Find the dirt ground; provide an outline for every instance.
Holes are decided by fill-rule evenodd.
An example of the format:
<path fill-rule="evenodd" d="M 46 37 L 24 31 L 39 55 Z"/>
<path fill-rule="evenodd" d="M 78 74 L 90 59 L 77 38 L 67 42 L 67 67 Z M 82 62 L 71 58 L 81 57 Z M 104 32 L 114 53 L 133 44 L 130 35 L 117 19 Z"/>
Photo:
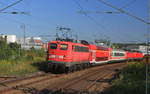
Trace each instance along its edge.
<path fill-rule="evenodd" d="M 40 80 L 33 82 L 31 81 L 35 81 L 33 79 L 29 81 L 25 81 L 23 82 L 27 84 L 25 85 L 21 83 L 22 82 L 16 84 L 15 89 L 13 85 L 13 90 L 5 92 L 4 94 L 92 94 L 90 93 L 95 94 L 99 93 L 105 89 L 111 86 L 111 82 L 115 74 L 122 68 L 127 64 L 124 63 L 117 63 L 113 64 L 110 64 L 93 67 L 82 70 L 75 72 L 67 74 L 56 74 L 53 77 L 50 75 L 44 78 L 45 79 L 40 78 Z M 0 87 L 4 87 L 6 86 L 1 86 L 0 84 Z M 10 87 L 12 85 L 6 85 Z"/>

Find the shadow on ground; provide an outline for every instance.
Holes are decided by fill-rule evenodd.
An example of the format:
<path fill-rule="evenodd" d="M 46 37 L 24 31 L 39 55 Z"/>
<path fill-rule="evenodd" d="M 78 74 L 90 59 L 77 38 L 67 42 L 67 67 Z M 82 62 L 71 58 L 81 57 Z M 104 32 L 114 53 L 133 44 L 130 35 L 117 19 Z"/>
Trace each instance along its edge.
<path fill-rule="evenodd" d="M 47 62 L 45 61 L 41 61 L 43 62 L 37 62 L 32 64 L 32 66 L 37 67 L 39 71 L 48 72 Z"/>
<path fill-rule="evenodd" d="M 95 92 L 81 91 L 80 91 L 69 89 L 63 90 L 65 89 L 61 90 L 62 89 L 54 91 L 52 90 L 46 89 L 44 89 L 34 94 L 101 94 L 97 92 Z"/>
<path fill-rule="evenodd" d="M 45 61 L 41 61 L 43 62 L 37 62 L 32 64 L 32 66 L 37 67 L 39 71 L 46 72 L 46 73 L 50 72 L 56 74 L 61 74 L 65 72 L 61 71 L 50 71 L 50 69 L 48 69 L 48 63 Z"/>

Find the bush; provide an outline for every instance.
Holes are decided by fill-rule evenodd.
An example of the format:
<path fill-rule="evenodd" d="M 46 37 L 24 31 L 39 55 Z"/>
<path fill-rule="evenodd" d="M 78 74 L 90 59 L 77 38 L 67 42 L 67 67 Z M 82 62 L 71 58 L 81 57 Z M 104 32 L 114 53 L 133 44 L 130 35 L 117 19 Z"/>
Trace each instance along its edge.
<path fill-rule="evenodd" d="M 126 67 L 118 73 L 118 76 L 116 78 L 112 83 L 113 83 L 112 87 L 103 92 L 102 94 L 144 94 L 145 92 L 145 66 L 141 61 L 141 63 L 135 62 L 137 63 L 132 63 L 130 62 L 127 67 Z M 148 91 L 150 92 L 150 87 L 148 87 Z M 148 76 L 148 80 L 150 80 L 150 76 Z M 148 85 L 150 85 L 150 82 L 148 82 Z M 147 75 L 150 75 L 150 71 L 149 74 Z"/>
<path fill-rule="evenodd" d="M 32 55 L 28 55 L 27 57 L 26 55 L 26 60 L 30 60 L 28 61 L 33 60 L 34 60 L 34 57 Z"/>
<path fill-rule="evenodd" d="M 38 50 L 33 48 L 29 50 L 25 50 L 20 48 L 20 47 L 21 46 L 16 43 L 7 44 L 6 41 L 0 40 L 0 76 L 13 75 L 21 75 L 25 74 L 39 71 L 40 70 L 36 67 L 38 66 L 33 66 L 33 63 L 37 62 L 41 62 L 41 61 L 45 60 L 45 53 L 43 49 Z"/>
<path fill-rule="evenodd" d="M 40 57 L 44 58 L 45 56 L 45 54 L 44 49 L 39 49 L 39 50 L 32 48 L 29 50 L 25 50 L 21 49 L 21 46 L 16 43 L 13 43 L 7 44 L 6 41 L 2 40 L 0 40 L 0 60 L 17 60 L 15 59 L 19 60 L 25 58 L 27 60 L 32 60 L 36 57 Z"/>

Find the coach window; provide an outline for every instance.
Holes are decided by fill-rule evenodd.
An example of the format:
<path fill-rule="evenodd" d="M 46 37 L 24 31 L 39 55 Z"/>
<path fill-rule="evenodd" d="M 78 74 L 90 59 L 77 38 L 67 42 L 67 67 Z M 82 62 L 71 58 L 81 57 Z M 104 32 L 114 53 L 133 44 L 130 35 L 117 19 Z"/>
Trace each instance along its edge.
<path fill-rule="evenodd" d="M 50 45 L 50 49 L 57 49 L 57 44 L 55 43 L 51 43 Z"/>
<path fill-rule="evenodd" d="M 67 44 L 60 44 L 60 50 L 67 50 L 68 46 Z"/>
<path fill-rule="evenodd" d="M 122 53 L 115 53 L 115 56 L 124 56 L 124 54 Z"/>
<path fill-rule="evenodd" d="M 114 53 L 111 53 L 111 56 L 114 56 Z"/>

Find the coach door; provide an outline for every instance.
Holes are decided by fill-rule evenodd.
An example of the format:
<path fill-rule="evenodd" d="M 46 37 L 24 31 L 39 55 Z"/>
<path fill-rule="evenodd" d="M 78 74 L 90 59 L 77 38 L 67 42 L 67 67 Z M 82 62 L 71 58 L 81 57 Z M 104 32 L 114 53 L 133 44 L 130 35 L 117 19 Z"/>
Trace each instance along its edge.
<path fill-rule="evenodd" d="M 91 52 L 92 56 L 91 54 L 92 58 L 91 56 L 92 60 L 89 62 L 91 63 L 95 63 L 96 51 L 95 50 L 91 50 Z"/>

